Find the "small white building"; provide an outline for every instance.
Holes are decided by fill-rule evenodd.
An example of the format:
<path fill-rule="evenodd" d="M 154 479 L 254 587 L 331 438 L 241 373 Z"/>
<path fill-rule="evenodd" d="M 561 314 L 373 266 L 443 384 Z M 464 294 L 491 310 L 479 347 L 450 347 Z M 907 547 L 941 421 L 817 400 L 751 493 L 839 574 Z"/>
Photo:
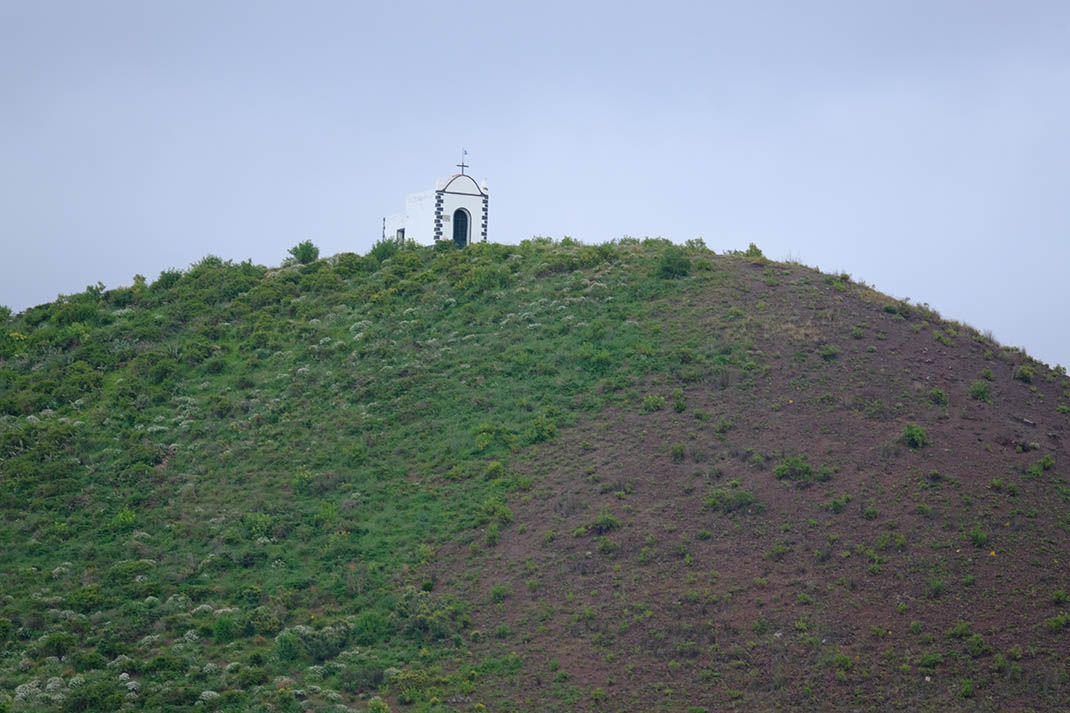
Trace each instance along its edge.
<path fill-rule="evenodd" d="M 474 241 L 487 242 L 488 187 L 485 180 L 479 185 L 472 176 L 463 173 L 466 166 L 461 162 L 461 172 L 444 181 L 438 180 L 434 189 L 406 196 L 405 211 L 388 216 L 383 219 L 383 239 L 390 238 L 412 240 L 419 244 L 428 245 L 441 240 L 452 240 L 461 248 Z"/>

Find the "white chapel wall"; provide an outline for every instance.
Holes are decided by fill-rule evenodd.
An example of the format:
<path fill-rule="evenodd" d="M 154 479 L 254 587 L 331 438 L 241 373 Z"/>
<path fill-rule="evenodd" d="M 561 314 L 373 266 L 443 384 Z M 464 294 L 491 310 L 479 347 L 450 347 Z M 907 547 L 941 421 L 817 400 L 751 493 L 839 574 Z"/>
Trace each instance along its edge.
<path fill-rule="evenodd" d="M 386 217 L 385 238 L 395 238 L 399 229 L 405 229 L 405 238 L 423 245 L 428 245 L 434 242 L 434 231 L 435 190 L 429 190 L 408 195 L 406 199 L 405 210 L 400 213 Z"/>
<path fill-rule="evenodd" d="M 453 240 L 453 214 L 459 208 L 464 208 L 470 215 L 468 242 L 479 242 L 483 241 L 484 205 L 484 195 L 480 187 L 470 175 L 462 174 L 436 182 L 436 188 L 406 196 L 405 210 L 384 218 L 384 237 L 391 239 L 396 238 L 399 230 L 404 230 L 405 239 L 424 245 L 434 244 L 435 235 L 436 201 L 441 196 L 441 240 Z"/>

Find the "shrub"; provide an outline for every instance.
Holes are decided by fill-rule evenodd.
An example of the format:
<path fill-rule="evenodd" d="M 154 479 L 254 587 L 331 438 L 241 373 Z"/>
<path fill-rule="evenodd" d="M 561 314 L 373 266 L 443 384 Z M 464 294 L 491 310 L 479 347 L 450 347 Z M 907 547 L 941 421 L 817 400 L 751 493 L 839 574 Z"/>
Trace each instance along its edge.
<path fill-rule="evenodd" d="M 928 438 L 925 430 L 920 426 L 908 423 L 903 430 L 900 440 L 909 447 L 916 450 L 931 444 Z"/>
<path fill-rule="evenodd" d="M 621 525 L 620 521 L 607 511 L 602 511 L 591 525 L 590 529 L 596 533 L 601 535 L 619 528 Z"/>
<path fill-rule="evenodd" d="M 781 480 L 786 479 L 799 483 L 808 481 L 812 478 L 813 470 L 811 466 L 808 462 L 808 455 L 804 454 L 800 456 L 791 456 L 787 458 L 780 464 L 774 467 L 773 471 L 776 478 Z"/>
<path fill-rule="evenodd" d="M 964 639 L 972 634 L 972 628 L 969 622 L 959 619 L 946 633 L 946 637 L 956 639 Z"/>
<path fill-rule="evenodd" d="M 934 388 L 929 392 L 928 397 L 931 402 L 936 405 L 945 406 L 949 403 L 947 395 L 944 391 L 938 388 Z"/>
<path fill-rule="evenodd" d="M 303 265 L 311 263 L 318 259 L 319 255 L 319 248 L 314 245 L 310 240 L 305 240 L 290 248 L 288 252 L 295 261 Z"/>
<path fill-rule="evenodd" d="M 100 680 L 85 685 L 73 688 L 63 702 L 63 711 L 77 712 L 104 711 L 115 711 L 120 709 L 123 704 L 124 691 L 120 688 L 117 682 L 110 680 Z"/>
<path fill-rule="evenodd" d="M 710 508 L 727 514 L 754 505 L 759 505 L 753 493 L 740 487 L 739 481 L 732 481 L 726 486 L 717 487 L 712 489 L 705 505 Z"/>
<path fill-rule="evenodd" d="M 218 643 L 228 643 L 236 638 L 239 633 L 237 624 L 231 616 L 227 615 L 223 615 L 218 617 L 213 627 L 213 638 Z"/>
<path fill-rule="evenodd" d="M 532 419 L 525 434 L 529 443 L 537 443 L 546 441 L 552 439 L 556 433 L 556 423 L 549 417 L 541 415 Z"/>
<path fill-rule="evenodd" d="M 664 396 L 656 395 L 648 395 L 642 400 L 641 407 L 641 413 L 649 413 L 660 410 L 666 405 L 666 399 Z"/>
<path fill-rule="evenodd" d="M 842 352 L 841 348 L 832 344 L 824 344 L 819 347 L 818 352 L 821 358 L 826 361 L 831 361 L 837 358 Z"/>
<path fill-rule="evenodd" d="M 1022 381 L 1026 383 L 1031 383 L 1035 374 L 1035 369 L 1030 365 L 1024 364 L 1019 366 L 1014 375 L 1015 379 Z"/>
<path fill-rule="evenodd" d="M 981 379 L 973 381 L 968 388 L 968 394 L 972 399 L 988 403 L 990 400 L 990 396 L 989 392 L 990 386 L 988 381 Z"/>
<path fill-rule="evenodd" d="M 377 610 L 369 609 L 361 613 L 357 618 L 352 627 L 352 636 L 355 643 L 363 645 L 370 645 L 378 643 L 388 635 L 390 628 L 390 624 L 386 617 Z"/>
<path fill-rule="evenodd" d="M 283 661 L 292 661 L 301 657 L 305 651 L 304 642 L 294 633 L 287 630 L 277 636 L 275 640 L 276 648 L 276 653 L 279 659 Z"/>
<path fill-rule="evenodd" d="M 657 276 L 662 279 L 675 279 L 689 275 L 691 270 L 691 262 L 685 250 L 679 247 L 674 246 L 666 249 L 658 263 Z"/>
<path fill-rule="evenodd" d="M 368 701 L 367 713 L 391 713 L 389 706 L 382 698 L 375 696 Z"/>
<path fill-rule="evenodd" d="M 943 663 L 943 658 L 942 654 L 935 652 L 930 652 L 923 655 L 918 659 L 917 664 L 921 667 L 930 669 L 935 668 Z"/>
<path fill-rule="evenodd" d="M 400 250 L 400 246 L 398 240 L 388 239 L 379 239 L 367 255 L 380 264 L 386 260 L 394 257 Z"/>
<path fill-rule="evenodd" d="M 974 547 L 980 548 L 984 548 L 988 545 L 990 538 L 990 534 L 981 529 L 979 525 L 975 525 L 969 534 L 969 538 Z"/>
<path fill-rule="evenodd" d="M 1070 627 L 1070 611 L 1064 611 L 1059 614 L 1049 618 L 1044 621 L 1044 625 L 1048 630 L 1049 632 L 1056 633 L 1060 632 L 1062 629 Z"/>
<path fill-rule="evenodd" d="M 838 514 L 842 512 L 846 509 L 848 503 L 851 499 L 850 494 L 844 493 L 838 498 L 834 498 L 823 504 L 823 506 L 834 514 Z"/>
<path fill-rule="evenodd" d="M 686 451 L 686 444 L 683 442 L 676 442 L 671 445 L 670 450 L 671 458 L 674 463 L 681 463 L 685 459 Z"/>
<path fill-rule="evenodd" d="M 981 634 L 974 634 L 966 639 L 966 651 L 971 657 L 976 658 L 986 655 L 991 654 L 993 650 L 992 646 L 985 642 Z"/>

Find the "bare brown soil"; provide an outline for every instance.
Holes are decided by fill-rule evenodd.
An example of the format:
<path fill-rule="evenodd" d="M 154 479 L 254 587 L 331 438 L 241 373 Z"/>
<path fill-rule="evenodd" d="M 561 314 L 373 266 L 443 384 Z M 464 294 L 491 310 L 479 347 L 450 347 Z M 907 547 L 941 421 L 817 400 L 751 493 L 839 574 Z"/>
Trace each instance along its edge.
<path fill-rule="evenodd" d="M 709 355 L 726 343 L 747 344 L 755 367 L 711 369 L 697 379 L 632 384 L 633 399 L 560 432 L 555 440 L 523 454 L 523 470 L 535 480 L 530 493 L 510 504 L 516 519 L 490 547 L 481 531 L 437 554 L 436 589 L 471 601 L 476 657 L 520 654 L 525 664 L 503 687 L 479 691 L 491 710 L 551 711 L 728 710 L 1064 710 L 1070 708 L 1070 629 L 1044 623 L 1069 608 L 1058 592 L 1070 589 L 1070 415 L 1056 408 L 1069 402 L 1070 380 L 1038 364 L 1029 384 L 1014 375 L 1029 360 L 925 309 L 901 307 L 905 319 L 883 309 L 891 301 L 860 285 L 836 283 L 806 268 L 758 264 L 728 286 L 707 288 L 665 313 L 665 350 L 690 342 Z M 788 457 L 804 455 L 815 472 L 825 464 L 833 470 L 828 481 L 777 479 L 773 469 Z M 754 494 L 756 505 L 725 514 L 706 504 L 712 490 L 732 484 Z M 921 425 L 932 444 L 915 450 L 900 441 L 907 423 Z M 991 369 L 990 404 L 971 398 L 967 388 Z M 664 409 L 641 414 L 643 396 L 666 396 Z M 598 534 L 592 527 L 603 513 L 620 523 Z M 673 409 L 677 387 L 687 403 L 681 412 Z M 932 389 L 944 391 L 948 404 L 933 403 Z M 839 513 L 831 503 L 845 494 L 850 497 Z"/>

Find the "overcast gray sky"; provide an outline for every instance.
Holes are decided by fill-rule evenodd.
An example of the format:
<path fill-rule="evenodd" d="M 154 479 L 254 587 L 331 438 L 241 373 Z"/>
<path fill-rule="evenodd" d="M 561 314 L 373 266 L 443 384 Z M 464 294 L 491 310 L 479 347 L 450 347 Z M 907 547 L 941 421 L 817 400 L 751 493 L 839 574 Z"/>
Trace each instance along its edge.
<path fill-rule="evenodd" d="M 274 265 L 299 241 L 311 238 L 325 255 L 347 250 L 365 253 L 380 235 L 382 216 L 402 209 L 405 197 L 454 172 L 462 145 L 469 150 L 470 173 L 490 182 L 490 239 L 510 243 L 540 234 L 598 242 L 621 236 L 701 237 L 714 249 L 744 248 L 752 240 L 771 258 L 793 257 L 827 271 L 846 271 L 897 297 L 910 297 L 1052 363 L 1070 364 L 1067 279 L 1070 266 L 1070 3 L 958 1 L 662 2 L 444 2 L 99 1 L 0 0 L 0 302 L 18 310 L 101 281 L 110 288 L 212 255 Z"/>

